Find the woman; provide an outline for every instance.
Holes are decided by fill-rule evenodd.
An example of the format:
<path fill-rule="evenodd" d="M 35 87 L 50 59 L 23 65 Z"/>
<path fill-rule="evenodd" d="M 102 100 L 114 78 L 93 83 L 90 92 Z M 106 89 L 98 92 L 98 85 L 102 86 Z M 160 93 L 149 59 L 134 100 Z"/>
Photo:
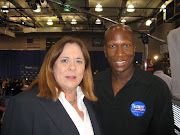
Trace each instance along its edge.
<path fill-rule="evenodd" d="M 4 117 L 3 124 L 2 134 L 5 135 L 101 135 L 101 132 L 93 106 L 91 101 L 96 101 L 97 99 L 93 92 L 93 82 L 91 70 L 90 59 L 88 52 L 83 43 L 78 39 L 70 37 L 64 37 L 59 41 L 50 49 L 46 55 L 38 77 L 32 83 L 28 88 L 28 90 L 22 92 L 16 96 L 11 99 L 9 103 Z"/>

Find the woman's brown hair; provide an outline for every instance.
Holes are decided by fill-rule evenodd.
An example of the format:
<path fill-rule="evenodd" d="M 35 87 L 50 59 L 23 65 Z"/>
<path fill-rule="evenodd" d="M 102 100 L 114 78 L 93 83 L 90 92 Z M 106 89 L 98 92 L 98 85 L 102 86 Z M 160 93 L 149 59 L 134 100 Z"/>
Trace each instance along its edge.
<path fill-rule="evenodd" d="M 93 92 L 93 81 L 91 68 L 90 57 L 88 51 L 85 46 L 83 42 L 80 39 L 71 37 L 67 36 L 69 37 L 65 37 L 60 40 L 54 45 L 52 47 L 47 53 L 45 57 L 40 71 L 38 76 L 31 84 L 27 89 L 30 89 L 37 85 L 38 85 L 40 93 L 36 96 L 40 97 L 44 97 L 51 98 L 55 101 L 57 100 L 59 95 L 61 91 L 63 91 L 59 85 L 57 83 L 54 77 L 53 68 L 54 63 L 62 52 L 64 47 L 66 44 L 67 43 L 75 43 L 79 45 L 83 54 L 85 61 L 85 69 L 83 79 L 79 85 L 80 86 L 81 86 L 82 91 L 86 98 L 87 98 L 92 101 L 96 101 L 97 99 Z"/>

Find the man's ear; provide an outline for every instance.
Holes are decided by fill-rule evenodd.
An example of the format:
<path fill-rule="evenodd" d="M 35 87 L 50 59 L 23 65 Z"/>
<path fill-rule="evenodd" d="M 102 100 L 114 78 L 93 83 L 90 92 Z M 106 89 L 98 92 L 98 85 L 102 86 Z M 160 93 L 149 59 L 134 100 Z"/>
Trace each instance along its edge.
<path fill-rule="evenodd" d="M 107 56 L 106 45 L 104 45 L 104 54 L 106 58 Z"/>
<path fill-rule="evenodd" d="M 136 50 L 136 44 L 134 44 L 134 53 Z"/>

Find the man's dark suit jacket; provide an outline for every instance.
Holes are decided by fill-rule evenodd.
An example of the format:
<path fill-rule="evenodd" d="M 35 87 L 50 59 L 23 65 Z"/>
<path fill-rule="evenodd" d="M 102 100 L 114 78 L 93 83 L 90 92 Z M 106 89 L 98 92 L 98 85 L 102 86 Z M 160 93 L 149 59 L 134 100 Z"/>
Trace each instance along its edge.
<path fill-rule="evenodd" d="M 24 91 L 17 95 L 13 97 L 12 98 L 9 102 L 5 114 L 3 121 L 2 128 L 2 135 L 79 135 L 78 131 L 76 127 L 64 108 L 60 101 L 58 99 L 55 103 L 52 99 L 44 98 L 40 98 L 35 95 L 39 94 L 37 89 L 33 89 L 31 90 Z M 84 102 L 88 111 L 94 132 L 95 135 L 102 135 L 100 127 L 92 104 L 88 99 L 84 98 Z"/>

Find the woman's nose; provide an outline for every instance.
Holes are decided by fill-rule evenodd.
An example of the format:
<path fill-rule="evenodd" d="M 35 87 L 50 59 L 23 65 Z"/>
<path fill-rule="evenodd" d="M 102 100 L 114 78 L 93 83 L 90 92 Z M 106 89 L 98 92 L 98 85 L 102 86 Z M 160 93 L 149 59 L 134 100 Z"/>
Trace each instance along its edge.
<path fill-rule="evenodd" d="M 76 69 L 76 65 L 74 61 L 72 62 L 70 62 L 69 68 L 71 71 Z"/>

